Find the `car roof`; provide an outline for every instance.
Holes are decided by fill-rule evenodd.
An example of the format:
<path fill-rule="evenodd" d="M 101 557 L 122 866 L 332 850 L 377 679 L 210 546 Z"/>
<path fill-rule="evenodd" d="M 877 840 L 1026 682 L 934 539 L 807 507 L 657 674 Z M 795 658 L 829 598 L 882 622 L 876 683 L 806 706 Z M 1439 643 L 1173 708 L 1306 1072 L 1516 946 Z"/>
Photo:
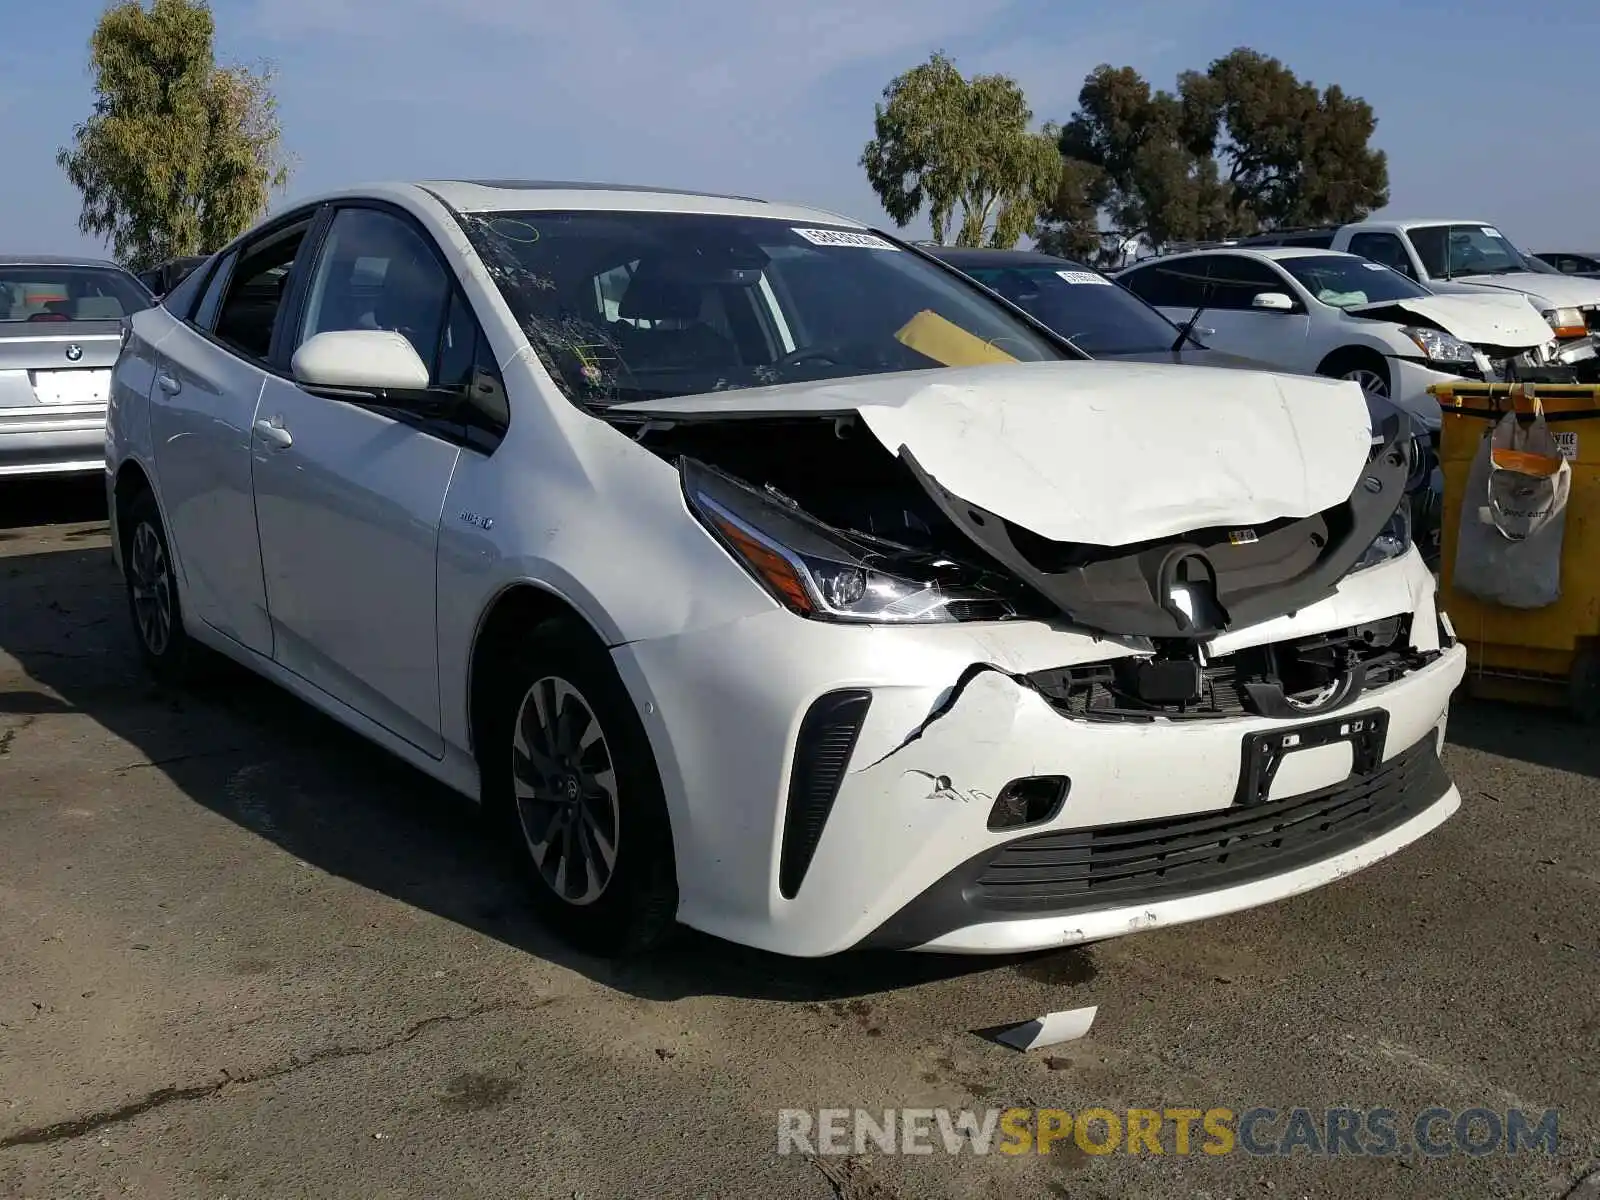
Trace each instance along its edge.
<path fill-rule="evenodd" d="M 1296 246 L 1260 246 L 1224 245 L 1144 259 L 1129 265 L 1127 271 L 1148 265 L 1208 256 L 1223 255 L 1240 256 L 1272 261 L 1278 261 L 1312 257 L 1325 258 L 1330 257 L 1355 259 L 1362 262 L 1362 256 L 1323 248 Z"/>
<path fill-rule="evenodd" d="M 1565 255 L 1587 258 L 1600 258 L 1600 251 L 1592 250 L 1572 250 L 1568 249 L 1537 252 L 1530 252 L 1536 257 L 1542 257 Z"/>
<path fill-rule="evenodd" d="M 451 179 L 418 181 L 407 184 L 382 184 L 349 190 L 323 199 L 361 195 L 392 196 L 396 190 L 422 191 L 461 213 L 542 210 L 644 211 L 698 213 L 713 215 L 763 217 L 781 220 L 820 223 L 857 229 L 867 228 L 860 222 L 822 209 L 772 202 L 750 197 L 630 184 L 509 179 L 467 180 Z"/>
<path fill-rule="evenodd" d="M 1498 227 L 1491 222 L 1470 218 L 1450 217 L 1433 219 L 1412 218 L 1402 219 L 1370 219 L 1350 224 L 1344 228 L 1381 227 L 1405 230 L 1416 227 L 1452 225 Z"/>
<path fill-rule="evenodd" d="M 0 267 L 32 266 L 47 267 L 83 267 L 107 269 L 121 272 L 125 269 L 113 261 L 79 256 L 44 254 L 0 254 Z"/>
<path fill-rule="evenodd" d="M 1034 250 L 982 248 L 945 246 L 920 243 L 930 254 L 952 265 L 969 266 L 1003 266 L 1044 265 L 1054 267 L 1065 265 L 1077 267 L 1081 265 L 1072 260 Z"/>

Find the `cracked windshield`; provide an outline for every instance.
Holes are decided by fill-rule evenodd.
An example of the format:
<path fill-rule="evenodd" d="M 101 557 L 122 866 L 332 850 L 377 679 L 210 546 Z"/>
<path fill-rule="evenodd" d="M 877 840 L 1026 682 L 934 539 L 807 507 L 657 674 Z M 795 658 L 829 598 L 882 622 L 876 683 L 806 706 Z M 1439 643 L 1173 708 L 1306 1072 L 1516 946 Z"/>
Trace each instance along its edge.
<path fill-rule="evenodd" d="M 523 212 L 464 218 L 468 234 L 544 364 L 568 396 L 585 406 L 890 372 L 1073 357 L 956 275 L 874 234 L 771 219 L 700 214 Z"/>

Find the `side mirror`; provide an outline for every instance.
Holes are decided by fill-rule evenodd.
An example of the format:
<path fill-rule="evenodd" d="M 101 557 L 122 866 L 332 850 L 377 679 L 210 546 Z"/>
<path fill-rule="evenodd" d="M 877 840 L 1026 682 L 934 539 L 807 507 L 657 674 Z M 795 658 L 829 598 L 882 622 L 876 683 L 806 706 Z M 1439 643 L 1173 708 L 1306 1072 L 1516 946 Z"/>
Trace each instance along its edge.
<path fill-rule="evenodd" d="M 1291 297 L 1281 292 L 1263 292 L 1255 295 L 1252 299 L 1251 304 L 1254 309 L 1277 312 L 1289 312 L 1293 310 L 1294 303 Z"/>
<path fill-rule="evenodd" d="M 362 392 L 421 391 L 429 387 L 429 371 L 410 342 L 400 333 L 380 330 L 339 330 L 316 334 L 297 349 L 291 360 L 291 370 L 296 383 L 311 388 L 325 388 Z"/>

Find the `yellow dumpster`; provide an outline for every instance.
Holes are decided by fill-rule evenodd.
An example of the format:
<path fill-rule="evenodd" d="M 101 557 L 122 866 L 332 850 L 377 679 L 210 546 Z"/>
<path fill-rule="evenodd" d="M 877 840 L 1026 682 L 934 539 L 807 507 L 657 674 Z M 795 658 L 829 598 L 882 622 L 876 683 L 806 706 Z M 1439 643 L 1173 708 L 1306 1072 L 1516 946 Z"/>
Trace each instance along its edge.
<path fill-rule="evenodd" d="M 1468 653 L 1467 691 L 1471 694 L 1534 703 L 1568 706 L 1585 720 L 1600 720 L 1600 419 L 1600 385 L 1556 384 L 1495 384 L 1464 381 L 1430 387 L 1442 407 L 1439 459 L 1444 479 L 1440 573 L 1443 606 Z M 1563 539 L 1559 601 L 1540 609 L 1514 609 L 1480 601 L 1451 587 L 1466 481 L 1483 436 L 1511 409 L 1532 418 L 1535 395 L 1572 471 Z"/>

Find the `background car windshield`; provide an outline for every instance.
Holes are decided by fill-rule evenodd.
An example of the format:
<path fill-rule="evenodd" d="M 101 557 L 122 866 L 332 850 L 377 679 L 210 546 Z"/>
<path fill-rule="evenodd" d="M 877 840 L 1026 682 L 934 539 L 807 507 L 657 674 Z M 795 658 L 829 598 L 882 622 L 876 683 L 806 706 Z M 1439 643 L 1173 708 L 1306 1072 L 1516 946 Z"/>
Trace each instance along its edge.
<path fill-rule="evenodd" d="M 1408 233 L 1429 276 L 1446 277 L 1463 275 L 1502 274 L 1529 270 L 1528 266 L 1512 243 L 1491 226 L 1457 225 L 1415 227 Z"/>
<path fill-rule="evenodd" d="M 127 315 L 154 306 L 154 299 L 132 276 L 120 271 L 102 268 L 35 265 L 0 266 L 0 321 L 14 322 L 78 320 L 118 320 Z"/>
<path fill-rule="evenodd" d="M 1282 259 L 1277 263 L 1302 285 L 1315 299 L 1332 306 L 1342 308 L 1371 303 L 1421 298 L 1432 293 L 1387 266 L 1357 258 L 1328 255 Z"/>
<path fill-rule="evenodd" d="M 1177 336 L 1177 327 L 1134 295 L 1092 270 L 1065 263 L 1059 269 L 1044 265 L 961 267 L 966 274 L 974 277 L 1091 355 L 1139 354 L 1170 350 Z"/>
<path fill-rule="evenodd" d="M 464 228 L 544 364 L 571 399 L 588 405 L 946 366 L 1069 358 L 1071 354 L 962 280 L 873 234 L 771 219 L 698 214 L 582 211 L 481 214 L 462 217 Z"/>

